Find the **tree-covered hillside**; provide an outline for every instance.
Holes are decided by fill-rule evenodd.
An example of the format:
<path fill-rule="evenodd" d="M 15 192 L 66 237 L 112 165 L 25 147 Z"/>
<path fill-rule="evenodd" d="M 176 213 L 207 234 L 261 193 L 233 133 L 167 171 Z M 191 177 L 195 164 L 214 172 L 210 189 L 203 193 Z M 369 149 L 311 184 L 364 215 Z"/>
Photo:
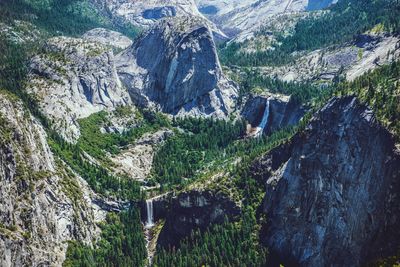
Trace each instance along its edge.
<path fill-rule="evenodd" d="M 313 50 L 333 45 L 337 45 L 352 41 L 360 34 L 370 31 L 376 32 L 383 31 L 395 34 L 400 32 L 400 3 L 395 0 L 381 0 L 373 1 L 351 0 L 341 0 L 321 15 L 315 16 L 309 16 L 298 21 L 293 31 L 289 36 L 285 36 L 280 33 L 273 33 L 278 36 L 276 41 L 269 50 L 265 51 L 245 52 L 240 48 L 246 44 L 231 42 L 220 50 L 220 55 L 222 63 L 226 65 L 249 66 L 275 66 L 289 63 L 294 59 L 299 52 Z M 260 35 L 264 35 L 270 33 L 265 30 L 258 33 Z"/>
<path fill-rule="evenodd" d="M 78 36 L 93 28 L 102 27 L 117 30 L 130 37 L 135 37 L 137 33 L 137 29 L 132 26 L 128 25 L 119 26 L 114 24 L 108 17 L 101 14 L 89 0 L 47 0 L 43 1 L 39 0 L 14 0 L 12 1 L 4 1 L 0 2 L 0 22 L 11 24 L 16 20 L 22 20 L 33 24 L 51 35 L 57 35 Z"/>
<path fill-rule="evenodd" d="M 314 114 L 333 96 L 355 95 L 374 111 L 380 123 L 390 131 L 399 143 L 400 136 L 400 61 L 378 67 L 350 82 L 335 76 L 333 82 L 319 83 L 312 81 L 284 81 L 267 75 L 260 66 L 274 67 L 292 62 L 297 56 L 309 51 L 354 42 L 359 35 L 369 31 L 395 35 L 400 34 L 400 0 L 342 0 L 317 16 L 310 15 L 298 21 L 292 34 L 287 36 L 276 31 L 276 41 L 269 50 L 244 52 L 241 44 L 233 42 L 221 47 L 219 56 L 222 64 L 239 70 L 233 86 L 237 86 L 238 96 L 235 100 L 238 110 L 224 119 L 188 117 L 176 117 L 158 112 L 156 107 L 144 108 L 131 102 L 125 106 L 119 106 L 113 110 L 104 110 L 76 120 L 80 135 L 75 142 L 66 141 L 53 127 L 54 122 L 44 115 L 40 105 L 41 97 L 27 92 L 30 59 L 42 51 L 42 46 L 47 38 L 57 36 L 73 36 L 79 38 L 88 30 L 98 27 L 119 31 L 132 38 L 137 35 L 138 29 L 128 25 L 117 25 L 97 9 L 87 0 L 0 0 L 0 26 L 7 30 L 0 29 L 0 92 L 4 92 L 23 102 L 24 108 L 36 118 L 38 126 L 43 127 L 43 138 L 51 151 L 57 168 L 54 172 L 65 174 L 61 180 L 67 194 L 77 204 L 82 194 L 80 186 L 84 185 L 87 198 L 93 197 L 98 209 L 104 208 L 104 221 L 92 227 L 99 230 L 98 239 L 91 242 L 69 241 L 64 266 L 147 266 L 148 246 L 144 233 L 143 215 L 140 211 L 146 204 L 146 199 L 168 193 L 174 196 L 194 189 L 207 190 L 230 197 L 240 208 L 240 215 L 234 221 L 227 218 L 223 224 L 210 226 L 203 231 L 195 229 L 175 247 L 157 247 L 152 267 L 216 266 L 252 266 L 257 267 L 268 266 L 268 248 L 262 245 L 260 239 L 261 226 L 267 218 L 260 213 L 260 206 L 265 194 L 265 181 L 258 179 L 252 172 L 254 161 L 278 146 L 289 143 L 296 134 L 304 131 Z M 248 135 L 249 125 L 240 115 L 240 109 L 251 94 L 280 94 L 291 96 L 296 105 L 303 105 L 308 112 L 298 124 L 257 138 Z M 164 130 L 171 134 L 152 145 L 151 166 L 148 177 L 136 180 L 115 171 L 115 163 L 110 159 L 131 147 L 142 137 Z M 119 115 L 134 118 L 136 122 L 120 131 L 106 131 L 104 126 L 112 123 L 110 117 Z M 32 242 L 28 233 L 6 229 L 0 225 L 0 238 L 16 240 L 23 244 Z M 383 266 L 398 263 L 399 257 L 395 256 L 388 260 L 383 259 Z M 261 109 L 270 116 L 279 116 L 264 103 Z M 75 239 L 81 238 L 73 227 L 73 220 L 71 228 Z M 31 213 L 26 218 L 28 227 L 32 227 Z M 6 143 L 0 141 L 0 152 L 5 151 Z M 268 35 L 267 30 L 262 30 L 255 35 Z M 0 129 L 6 121 L 0 116 Z M 142 145 L 149 145 L 149 140 L 142 140 Z M 79 216 L 74 211 L 69 210 L 74 218 Z M 142 158 L 132 164 L 142 164 Z M 71 182 L 70 177 L 77 178 L 77 182 Z M 27 187 L 21 179 L 20 187 Z M 49 201 L 57 201 L 49 194 Z M 95 218 L 86 218 L 89 224 Z M 24 196 L 19 196 L 18 201 L 23 201 Z"/>

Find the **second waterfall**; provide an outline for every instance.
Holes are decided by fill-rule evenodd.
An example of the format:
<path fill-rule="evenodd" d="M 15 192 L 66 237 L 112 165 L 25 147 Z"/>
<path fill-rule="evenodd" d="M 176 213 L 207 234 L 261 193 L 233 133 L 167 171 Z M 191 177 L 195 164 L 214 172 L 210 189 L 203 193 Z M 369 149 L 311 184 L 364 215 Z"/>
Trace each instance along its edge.
<path fill-rule="evenodd" d="M 268 98 L 266 102 L 264 111 L 263 116 L 259 125 L 256 130 L 254 134 L 255 137 L 260 137 L 262 136 L 265 129 L 267 127 L 270 114 L 270 99 Z"/>

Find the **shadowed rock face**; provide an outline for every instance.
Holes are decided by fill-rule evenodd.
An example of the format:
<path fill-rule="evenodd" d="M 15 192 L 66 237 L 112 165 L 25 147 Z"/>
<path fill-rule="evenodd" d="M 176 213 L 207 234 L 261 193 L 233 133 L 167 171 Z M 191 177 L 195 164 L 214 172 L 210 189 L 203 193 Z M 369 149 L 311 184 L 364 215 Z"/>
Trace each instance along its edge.
<path fill-rule="evenodd" d="M 371 110 L 357 102 L 356 98 L 349 97 L 340 99 L 333 99 L 320 111 L 314 117 L 304 132 L 297 134 L 290 143 L 279 147 L 259 160 L 254 167 L 254 175 L 267 181 L 266 192 L 262 210 L 268 220 L 260 237 L 272 253 L 270 258 L 277 261 L 270 264 L 281 262 L 289 265 L 312 266 L 359 266 L 371 260 L 389 255 L 399 246 L 399 234 L 397 228 L 400 218 L 399 196 L 400 188 L 400 159 L 390 133 L 378 124 Z"/>
<path fill-rule="evenodd" d="M 179 245 L 179 241 L 188 236 L 193 230 L 197 229 L 204 230 L 213 224 L 222 224 L 226 218 L 233 220 L 240 215 L 240 209 L 235 202 L 228 197 L 222 194 L 217 194 L 212 191 L 200 191 L 194 190 L 179 194 L 178 196 L 167 199 L 161 199 L 155 202 L 155 216 L 158 218 L 165 216 L 165 224 L 159 236 L 158 243 L 162 246 L 166 247 Z"/>
<path fill-rule="evenodd" d="M 296 125 L 301 119 L 305 113 L 305 109 L 302 105 L 295 102 L 290 97 L 278 96 L 252 96 L 246 103 L 244 107 L 242 112 L 242 116 L 250 123 L 251 127 L 257 127 L 260 123 L 262 119 L 266 106 L 266 102 L 269 100 L 270 115 L 268 121 L 264 130 L 264 133 L 268 134 L 280 129 L 290 126 Z"/>
<path fill-rule="evenodd" d="M 190 18 L 172 18 L 163 20 L 151 30 L 146 33 L 130 48 L 118 56 L 118 73 L 136 103 L 142 106 L 155 106 L 164 112 L 176 115 L 195 115 L 224 117 L 232 110 L 233 100 L 236 96 L 236 88 L 224 77 L 217 57 L 216 48 L 209 28 L 203 24 L 201 20 Z"/>

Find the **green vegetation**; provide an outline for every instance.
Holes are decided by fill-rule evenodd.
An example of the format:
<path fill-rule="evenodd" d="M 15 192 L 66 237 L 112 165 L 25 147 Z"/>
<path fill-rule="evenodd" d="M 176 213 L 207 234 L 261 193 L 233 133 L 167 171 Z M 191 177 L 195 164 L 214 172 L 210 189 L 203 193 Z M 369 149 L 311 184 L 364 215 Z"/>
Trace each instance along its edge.
<path fill-rule="evenodd" d="M 78 36 L 91 29 L 101 27 L 117 30 L 132 38 L 136 36 L 138 31 L 134 27 L 126 25 L 122 27 L 118 26 L 114 26 L 112 22 L 104 16 L 100 16 L 95 7 L 87 0 L 50 0 L 46 1 L 34 0 L 15 0 L 11 1 L 4 1 L 0 2 L 0 21 L 10 24 L 15 19 L 27 21 L 33 24 L 52 35 L 67 35 Z"/>
<path fill-rule="evenodd" d="M 183 178 L 195 177 L 197 172 L 210 163 L 221 159 L 242 158 L 241 163 L 229 170 L 231 177 L 224 182 L 230 187 L 239 190 L 244 210 L 242 217 L 238 222 L 226 222 L 222 225 L 214 225 L 204 232 L 195 231 L 191 236 L 181 241 L 179 247 L 164 248 L 158 248 L 153 265 L 158 267 L 167 266 L 265 266 L 267 252 L 260 244 L 257 235 L 260 225 L 255 218 L 255 209 L 259 204 L 263 196 L 263 183 L 251 176 L 250 166 L 256 157 L 265 153 L 278 145 L 288 141 L 297 132 L 304 128 L 310 117 L 310 112 L 298 127 L 283 130 L 268 137 L 257 139 L 240 140 L 244 130 L 244 126 L 241 121 L 234 124 L 227 122 L 199 119 L 182 119 L 173 121 L 173 126 L 182 129 L 175 136 L 166 142 L 155 159 L 156 168 L 159 181 L 165 184 L 180 184 Z M 352 82 L 343 82 L 339 84 L 337 94 L 342 95 L 355 94 L 364 102 L 372 107 L 375 111 L 379 120 L 400 137 L 399 119 L 397 115 L 400 111 L 400 63 L 394 63 L 366 74 Z M 67 264 L 90 264 L 88 266 L 98 266 L 95 254 L 92 250 L 81 245 L 71 244 Z M 320 104 L 329 96 L 316 92 L 300 100 L 321 98 Z M 279 82 L 266 79 L 265 84 L 270 84 L 279 89 Z M 72 263 L 71 257 L 78 261 Z M 389 262 L 396 262 L 396 257 Z M 260 80 L 253 83 L 262 84 Z M 217 188 L 224 185 L 218 183 Z"/>
<path fill-rule="evenodd" d="M 126 200 L 136 200 L 141 198 L 139 183 L 128 178 L 124 177 L 117 177 L 109 174 L 108 170 L 101 166 L 98 166 L 91 163 L 83 157 L 83 151 L 80 146 L 69 143 L 64 140 L 52 131 L 49 131 L 52 133 L 48 139 L 48 142 L 53 152 L 61 158 L 70 167 L 84 178 L 95 192 L 107 196 L 112 196 Z"/>
<path fill-rule="evenodd" d="M 253 210 L 245 211 L 240 223 L 227 222 L 222 225 L 215 225 L 202 234 L 198 231 L 194 232 L 190 237 L 182 241 L 179 248 L 161 249 L 159 247 L 154 260 L 154 267 L 167 267 L 172 266 L 176 267 L 195 266 L 265 266 L 267 252 L 259 245 L 257 231 L 259 230 Z"/>
<path fill-rule="evenodd" d="M 26 107 L 35 117 L 39 119 L 48 133 L 48 141 L 54 153 L 67 163 L 72 169 L 83 177 L 96 192 L 105 195 L 111 195 L 126 199 L 140 199 L 140 189 L 138 183 L 129 179 L 123 179 L 110 175 L 105 168 L 91 164 L 83 157 L 83 150 L 79 144 L 75 145 L 65 142 L 51 127 L 51 123 L 41 112 L 36 100 L 24 90 L 27 72 L 26 61 L 30 54 L 36 51 L 34 46 L 20 44 L 12 42 L 1 36 L 0 47 L 6 52 L 0 54 L 0 87 L 21 99 Z M 99 152 L 99 147 L 92 147 L 86 141 L 81 141 L 86 150 L 90 148 L 89 152 Z M 154 115 L 148 115 L 148 123 L 152 125 L 158 123 L 158 117 Z M 136 134 L 133 129 L 126 137 L 126 139 L 135 137 Z M 90 130 L 92 125 L 90 124 L 84 130 Z M 99 136 L 91 136 L 97 138 Z M 99 132 L 95 131 L 95 134 Z"/>
<path fill-rule="evenodd" d="M 40 120 L 45 127 L 49 124 L 44 115 L 42 115 L 37 104 L 36 100 L 25 91 L 25 83 L 28 70 L 27 67 L 27 62 L 30 55 L 33 54 L 37 47 L 34 43 L 24 44 L 16 43 L 8 39 L 5 35 L 0 33 L 0 55 L 0 89 L 6 91 L 11 95 L 13 95 L 22 100 L 26 107 L 30 110 L 32 114 Z"/>
<path fill-rule="evenodd" d="M 106 152 L 117 154 L 120 150 L 120 148 L 134 142 L 137 138 L 141 137 L 144 133 L 154 132 L 164 127 L 170 127 L 169 119 L 159 113 L 155 113 L 148 110 L 145 110 L 141 113 L 135 115 L 138 116 L 142 119 L 137 126 L 121 134 L 117 133 L 103 133 L 99 130 L 102 126 L 106 126 L 109 122 L 108 113 L 105 111 L 93 114 L 87 118 L 81 119 L 79 120 L 81 135 L 78 141 L 78 146 L 87 153 L 99 160 L 105 161 Z M 120 117 L 128 112 L 126 109 L 121 107 L 116 110 Z"/>
<path fill-rule="evenodd" d="M 292 128 L 278 132 L 269 137 L 264 137 L 260 139 L 251 139 L 234 142 L 229 144 L 225 150 L 225 154 L 233 159 L 241 158 L 240 163 L 232 168 L 228 168 L 230 177 L 223 180 L 218 180 L 207 186 L 210 190 L 218 192 L 220 188 L 226 186 L 231 190 L 238 190 L 239 192 L 243 210 L 240 220 L 236 222 L 229 222 L 227 219 L 224 224 L 211 226 L 210 228 L 203 232 L 196 230 L 187 238 L 181 241 L 178 247 L 174 247 L 164 248 L 158 247 L 154 262 L 154 267 L 173 266 L 265 266 L 267 255 L 267 251 L 260 243 L 258 234 L 260 230 L 260 222 L 256 220 L 255 211 L 260 204 L 265 192 L 263 182 L 252 176 L 250 168 L 255 158 L 277 146 L 287 141 L 299 130 L 304 128 L 305 122 L 297 128 Z M 207 181 L 198 180 L 194 183 L 199 186 Z M 221 171 L 222 165 L 217 165 L 218 170 Z"/>
<path fill-rule="evenodd" d="M 198 171 L 223 154 L 223 150 L 232 142 L 244 136 L 246 129 L 244 122 L 240 122 L 232 123 L 221 120 L 188 118 L 174 120 L 173 126 L 178 127 L 184 132 L 176 131 L 175 136 L 169 138 L 159 150 L 156 155 L 153 162 L 153 177 L 165 187 L 173 185 L 182 184 L 185 179 L 192 179 Z"/>
<path fill-rule="evenodd" d="M 8 124 L 5 118 L 0 113 L 0 142 L 3 143 L 3 142 L 6 143 L 10 142 L 12 135 L 12 131 L 9 129 Z"/>
<path fill-rule="evenodd" d="M 371 71 L 358 78 L 352 82 L 344 82 L 340 84 L 337 94 L 340 95 L 355 95 L 362 101 L 372 108 L 380 122 L 389 129 L 400 139 L 400 62 L 395 62 L 391 64 L 383 66 L 371 72 Z"/>
<path fill-rule="evenodd" d="M 122 212 L 118 214 L 112 213 L 108 214 L 105 222 L 100 225 L 102 231 L 100 241 L 95 245 L 95 249 L 78 242 L 70 242 L 68 248 L 65 262 L 63 264 L 64 267 L 74 267 L 78 266 L 82 267 L 103 266 L 119 266 L 117 267 L 145 266 L 147 253 L 146 252 L 145 242 L 142 229 L 138 207 L 134 206 L 127 211 Z"/>
<path fill-rule="evenodd" d="M 158 249 L 153 266 L 264 266 L 267 253 L 258 240 L 260 225 L 255 215 L 264 193 L 263 181 L 258 181 L 252 174 L 251 167 L 255 158 L 286 142 L 306 125 L 311 113 L 296 127 L 286 129 L 258 139 L 244 139 L 246 128 L 243 121 L 231 122 L 208 119 L 178 119 L 171 122 L 159 114 L 146 111 L 135 115 L 140 118 L 137 126 L 122 134 L 102 133 L 99 128 L 108 124 L 108 113 L 101 112 L 79 121 L 82 134 L 77 144 L 67 143 L 51 128 L 51 124 L 39 110 L 36 100 L 24 91 L 27 73 L 26 62 L 31 54 L 38 51 L 36 45 L 31 43 L 25 44 L 12 42 L 1 34 L 0 39 L 0 88 L 20 98 L 33 115 L 39 119 L 48 133 L 48 141 L 52 150 L 59 159 L 59 166 L 66 165 L 84 178 L 95 192 L 105 196 L 134 201 L 142 197 L 138 183 L 127 178 L 110 175 L 106 158 L 107 153 L 117 154 L 121 148 L 133 142 L 145 133 L 156 131 L 163 127 L 174 128 L 175 134 L 160 147 L 154 158 L 152 174 L 153 178 L 162 185 L 162 190 L 174 188 L 183 190 L 196 183 L 203 184 L 212 190 L 235 190 L 237 200 L 242 202 L 243 212 L 239 221 L 215 225 L 203 232 L 196 231 L 176 248 Z M 329 11 L 318 17 L 310 17 L 298 22 L 293 35 L 286 37 L 278 36 L 278 41 L 273 50 L 248 54 L 240 52 L 240 45 L 232 44 L 222 50 L 221 59 L 227 65 L 255 66 L 284 64 L 293 61 L 293 52 L 311 50 L 354 40 L 354 36 L 369 30 L 374 33 L 386 31 L 398 33 L 400 13 L 398 1 L 377 1 L 342 0 Z M 259 94 L 265 91 L 292 95 L 298 103 L 312 103 L 315 109 L 338 87 L 337 95 L 356 95 L 374 110 L 380 122 L 400 138 L 400 63 L 394 63 L 368 73 L 352 82 L 342 82 L 337 79 L 332 86 L 322 87 L 304 83 L 290 83 L 264 76 L 254 70 L 246 70 L 239 81 L 241 85 L 240 99 L 257 89 Z M 77 241 L 69 244 L 65 266 L 144 266 L 146 261 L 146 251 L 138 207 L 132 207 L 126 212 L 108 214 L 106 221 L 101 224 L 102 233 L 100 241 L 92 248 Z M 16 0 L 0 3 L 0 21 L 10 25 L 15 18 L 28 21 L 51 35 L 79 35 L 94 27 L 114 27 L 110 21 L 100 19 L 85 0 Z M 61 185 L 66 194 L 77 204 L 82 197 L 82 192 L 74 179 L 63 177 Z M 28 169 L 20 169 L 21 178 L 36 182 L 52 174 L 44 172 L 33 173 Z M 6 121 L 0 115 L 0 140 L 6 142 L 12 131 L 5 127 Z M 224 176 L 214 183 L 206 184 L 209 173 L 224 172 Z M 119 107 L 116 112 L 120 117 L 132 115 L 127 108 Z M 89 163 L 86 153 L 100 162 L 100 166 Z M 134 29 L 121 29 L 131 36 L 136 34 Z M 49 55 L 61 61 L 60 55 Z M 359 49 L 359 58 L 363 51 Z"/>
<path fill-rule="evenodd" d="M 266 92 L 282 94 L 286 95 L 290 95 L 295 102 L 300 103 L 307 103 L 313 99 L 320 97 L 321 95 L 330 94 L 332 89 L 329 85 L 321 86 L 315 85 L 310 82 L 287 82 L 261 74 L 256 70 L 245 69 L 239 80 L 240 87 L 238 104 L 242 104 L 243 97 L 254 91 L 254 87 L 258 89 L 256 93 Z"/>
<path fill-rule="evenodd" d="M 286 64 L 292 61 L 296 57 L 291 53 L 317 49 L 351 41 L 355 38 L 354 37 L 369 30 L 378 31 L 384 31 L 395 33 L 400 32 L 400 2 L 395 0 L 378 0 L 374 1 L 354 0 L 341 0 L 337 4 L 330 8 L 330 12 L 326 12 L 320 16 L 311 16 L 301 20 L 296 24 L 293 35 L 284 36 L 277 33 L 277 40 L 272 49 L 265 51 L 259 51 L 252 53 L 246 53 L 241 50 L 242 44 L 232 43 L 221 49 L 220 54 L 221 62 L 225 65 L 252 66 L 260 66 L 269 65 L 273 66 Z M 258 34 L 266 34 L 262 32 Z"/>
<path fill-rule="evenodd" d="M 54 153 L 60 157 L 70 167 L 84 178 L 95 192 L 107 196 L 111 196 L 126 200 L 136 200 L 141 199 L 140 183 L 127 177 L 117 177 L 110 174 L 108 168 L 113 164 L 107 159 L 106 152 L 115 154 L 119 152 L 120 148 L 134 142 L 137 138 L 141 137 L 144 133 L 153 132 L 163 127 L 170 127 L 170 121 L 163 115 L 146 110 L 141 113 L 135 115 L 141 118 L 140 124 L 122 134 L 112 133 L 101 133 L 100 128 L 108 123 L 108 116 L 107 112 L 100 112 L 92 115 L 87 118 L 79 120 L 81 132 L 81 136 L 78 140 L 77 144 L 72 144 L 65 141 L 57 134 L 53 131 L 49 129 L 50 137 L 48 141 Z M 99 161 L 100 165 L 90 163 L 86 157 L 85 153 Z M 125 108 L 120 108 L 116 111 L 121 117 L 129 111 Z"/>
<path fill-rule="evenodd" d="M 26 66 L 25 61 L 27 57 L 27 49 L 22 45 L 13 42 L 8 40 L 4 35 L 0 34 L 0 51 L 2 51 L 0 54 L 0 88 L 5 89 L 18 94 L 16 91 L 23 87 L 27 70 L 26 71 Z"/>
<path fill-rule="evenodd" d="M 400 247 L 397 252 L 396 255 L 385 258 L 369 264 L 366 266 L 371 267 L 399 267 L 400 265 Z"/>
<path fill-rule="evenodd" d="M 36 99 L 25 91 L 28 59 L 34 54 L 38 54 L 41 41 L 15 43 L 4 34 L 0 34 L 0 88 L 9 94 L 22 100 L 26 108 L 42 123 L 48 134 L 48 141 L 54 153 L 65 162 L 58 161 L 58 166 L 64 166 L 64 162 L 73 170 L 81 175 L 97 193 L 127 200 L 136 200 L 140 198 L 140 189 L 138 183 L 128 179 L 121 179 L 108 174 L 107 170 L 100 166 L 90 164 L 83 156 L 83 151 L 80 146 L 67 143 L 52 129 L 50 121 L 41 113 Z M 144 266 L 146 255 L 145 243 L 137 207 L 128 211 L 117 214 L 109 214 L 105 223 L 101 225 L 102 231 L 101 240 L 96 244 L 96 248 L 92 249 L 80 243 L 72 242 L 69 247 L 65 266 Z M 83 18 L 79 5 L 85 3 L 81 1 L 65 1 L 61 0 L 51 1 L 29 1 L 15 0 L 0 2 L 0 21 L 13 26 L 13 19 L 21 19 L 32 23 L 52 35 L 64 34 L 73 35 L 78 35 L 87 30 L 102 25 L 89 18 Z M 64 178 L 61 180 L 62 190 L 76 203 L 80 202 L 82 197 L 79 185 L 72 179 L 61 174 Z M 144 114 L 145 120 L 152 127 L 157 124 L 158 117 L 151 114 Z M 41 179 L 46 173 L 28 173 L 28 178 Z M 131 141 L 142 133 L 130 132 L 124 138 Z M 1 128 L 1 136 L 8 137 L 7 128 Z M 126 110 L 118 109 L 120 115 L 125 114 Z M 74 176 L 66 167 L 67 175 Z M 0 118 L 0 124 L 5 123 L 4 119 Z M 82 140 L 82 146 L 89 145 Z M 25 233 L 25 238 L 29 238 L 29 233 Z M 87 129 L 91 126 L 90 122 Z"/>

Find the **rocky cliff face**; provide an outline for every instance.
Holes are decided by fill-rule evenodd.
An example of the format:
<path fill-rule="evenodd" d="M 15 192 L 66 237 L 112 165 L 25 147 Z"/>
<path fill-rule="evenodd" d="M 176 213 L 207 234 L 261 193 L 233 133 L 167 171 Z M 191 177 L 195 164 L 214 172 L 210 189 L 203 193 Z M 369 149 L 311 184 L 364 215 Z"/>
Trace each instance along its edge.
<path fill-rule="evenodd" d="M 164 19 L 153 28 L 141 36 L 134 45 L 122 53 L 118 55 L 118 74 L 135 102 L 141 106 L 148 107 L 154 107 L 164 112 L 176 115 L 188 115 L 225 117 L 233 108 L 234 100 L 237 95 L 235 85 L 224 77 L 218 59 L 215 46 L 210 29 L 199 20 L 192 18 L 187 17 L 183 18 Z"/>
<path fill-rule="evenodd" d="M 165 215 L 165 224 L 158 239 L 158 243 L 162 246 L 174 246 L 178 245 L 180 240 L 189 235 L 191 231 L 197 229 L 204 230 L 213 224 L 219 223 L 223 223 L 226 218 L 233 220 L 240 215 L 240 207 L 228 197 L 222 194 L 217 194 L 209 190 L 201 191 L 193 190 L 191 191 L 181 193 L 175 197 L 168 199 L 163 199 L 161 200 L 168 203 L 163 205 L 158 204 L 162 211 L 157 211 L 157 204 L 155 206 L 155 213 L 159 217 Z"/>
<path fill-rule="evenodd" d="M 113 31 L 102 28 L 96 28 L 86 32 L 83 36 L 83 38 L 90 41 L 97 42 L 104 45 L 109 46 L 110 46 L 121 49 L 125 49 L 132 45 L 132 40 L 118 32 Z"/>
<path fill-rule="evenodd" d="M 390 133 L 378 124 L 371 110 L 360 104 L 354 96 L 340 99 L 334 98 L 320 111 L 316 114 L 304 132 L 297 134 L 290 143 L 279 147 L 259 160 L 255 165 L 254 172 L 267 183 L 265 197 L 262 210 L 267 220 L 264 231 L 260 237 L 270 249 L 271 258 L 286 265 L 315 266 L 359 266 L 369 261 L 392 253 L 399 245 L 399 234 L 397 228 L 400 211 L 400 157 Z"/>
<path fill-rule="evenodd" d="M 104 218 L 104 214 L 97 205 L 92 204 L 93 194 L 79 177 L 74 177 L 66 171 L 61 163 L 56 163 L 46 141 L 46 134 L 38 122 L 25 109 L 20 101 L 0 91 L 0 252 L 0 266 L 60 266 L 64 259 L 68 240 L 80 240 L 90 245 L 99 233 L 95 223 Z"/>
<path fill-rule="evenodd" d="M 242 115 L 249 123 L 251 128 L 248 133 L 251 134 L 251 130 L 259 126 L 265 113 L 265 109 L 269 108 L 269 116 L 266 123 L 266 127 L 264 129 L 264 133 L 268 134 L 283 128 L 296 125 L 304 115 L 306 110 L 302 105 L 297 103 L 290 97 L 279 95 L 259 95 L 261 96 L 253 95 L 247 101 L 242 111 Z"/>
<path fill-rule="evenodd" d="M 35 95 L 39 102 L 44 113 L 55 122 L 55 126 L 66 139 L 72 141 L 76 140 L 80 134 L 77 119 L 89 116 L 93 113 L 106 109 L 110 110 L 120 105 L 126 105 L 131 103 L 128 93 L 119 80 L 114 64 L 114 56 L 112 50 L 98 43 L 73 38 L 61 37 L 57 37 L 47 41 L 43 49 L 43 53 L 32 58 L 30 66 L 31 70 L 28 85 L 28 90 Z"/>

